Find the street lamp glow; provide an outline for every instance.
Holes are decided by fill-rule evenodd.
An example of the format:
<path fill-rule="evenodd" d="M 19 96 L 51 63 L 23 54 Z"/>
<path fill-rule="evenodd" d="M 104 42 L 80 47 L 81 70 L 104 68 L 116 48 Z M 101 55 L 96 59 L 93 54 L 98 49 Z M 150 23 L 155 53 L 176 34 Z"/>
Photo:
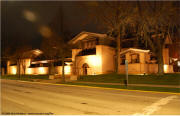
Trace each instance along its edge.
<path fill-rule="evenodd" d="M 23 11 L 24 18 L 31 22 L 35 22 L 36 21 L 36 17 L 34 13 L 30 11 L 26 10 Z"/>
<path fill-rule="evenodd" d="M 40 30 L 40 32 L 42 36 L 47 38 L 51 37 L 52 33 L 51 29 L 49 27 L 45 26 L 41 26 L 39 32 Z"/>

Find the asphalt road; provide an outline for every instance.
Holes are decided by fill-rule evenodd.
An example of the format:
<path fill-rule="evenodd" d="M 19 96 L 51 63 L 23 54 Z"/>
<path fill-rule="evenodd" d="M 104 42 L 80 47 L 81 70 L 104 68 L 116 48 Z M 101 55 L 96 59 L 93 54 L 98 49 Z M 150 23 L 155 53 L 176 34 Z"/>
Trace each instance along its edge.
<path fill-rule="evenodd" d="M 35 114 L 42 113 L 51 113 L 60 115 L 67 114 L 71 115 L 75 114 L 80 115 L 92 115 L 90 114 L 99 115 L 101 114 L 106 115 L 138 115 L 180 115 L 180 96 L 171 94 L 163 93 L 144 92 L 130 91 L 113 90 L 96 88 L 80 87 L 76 86 L 54 85 L 47 84 L 31 83 L 23 82 L 12 80 L 1 80 L 1 109 L 3 114 L 14 113 L 37 113 Z"/>

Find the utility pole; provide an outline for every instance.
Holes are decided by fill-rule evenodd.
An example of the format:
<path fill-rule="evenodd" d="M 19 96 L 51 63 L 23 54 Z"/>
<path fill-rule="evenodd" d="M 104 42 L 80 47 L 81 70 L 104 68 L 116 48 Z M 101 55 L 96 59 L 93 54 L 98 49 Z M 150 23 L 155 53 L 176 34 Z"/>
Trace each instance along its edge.
<path fill-rule="evenodd" d="M 128 60 L 125 60 L 125 66 L 126 74 L 126 78 L 125 82 L 124 82 L 127 87 L 128 85 Z"/>

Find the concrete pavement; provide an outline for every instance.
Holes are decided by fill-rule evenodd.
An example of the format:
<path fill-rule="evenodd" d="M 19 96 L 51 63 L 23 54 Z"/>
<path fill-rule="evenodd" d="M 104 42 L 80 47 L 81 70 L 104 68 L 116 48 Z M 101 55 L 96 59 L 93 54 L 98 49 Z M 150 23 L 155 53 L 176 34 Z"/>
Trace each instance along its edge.
<path fill-rule="evenodd" d="M 80 115 L 102 114 L 106 115 L 110 114 L 121 115 L 121 114 L 126 115 L 142 115 L 140 114 L 149 115 L 180 115 L 180 109 L 179 111 L 180 103 L 180 95 L 165 94 L 146 92 L 129 91 L 123 90 L 125 91 L 115 90 L 111 89 L 111 90 L 86 87 L 71 86 L 61 85 L 55 85 L 35 83 L 23 82 L 12 80 L 1 80 L 2 92 L 1 102 L 2 108 L 2 113 L 50 113 L 62 115 L 63 114 L 67 114 L 71 115 L 75 114 Z"/>

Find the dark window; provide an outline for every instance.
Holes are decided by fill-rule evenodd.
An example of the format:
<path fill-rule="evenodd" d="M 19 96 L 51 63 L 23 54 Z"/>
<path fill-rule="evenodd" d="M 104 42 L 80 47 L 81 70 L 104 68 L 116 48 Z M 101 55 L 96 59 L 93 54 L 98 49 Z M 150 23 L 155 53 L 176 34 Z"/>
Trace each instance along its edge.
<path fill-rule="evenodd" d="M 47 63 L 43 63 L 43 67 L 48 67 L 50 65 Z"/>
<path fill-rule="evenodd" d="M 79 53 L 77 56 L 92 55 L 95 55 L 96 53 L 96 48 L 91 48 L 93 49 L 85 49 L 80 52 Z"/>
<path fill-rule="evenodd" d="M 125 55 L 122 55 L 121 58 L 121 65 L 125 65 Z"/>
<path fill-rule="evenodd" d="M 99 39 L 97 37 L 96 41 L 96 45 L 99 45 Z"/>
<path fill-rule="evenodd" d="M 169 48 L 169 45 L 167 44 L 165 44 L 165 48 Z"/>
<path fill-rule="evenodd" d="M 10 61 L 10 66 L 17 65 L 17 63 L 14 59 L 14 61 Z"/>
<path fill-rule="evenodd" d="M 140 61 L 139 54 L 131 54 L 131 63 L 139 63 Z"/>

